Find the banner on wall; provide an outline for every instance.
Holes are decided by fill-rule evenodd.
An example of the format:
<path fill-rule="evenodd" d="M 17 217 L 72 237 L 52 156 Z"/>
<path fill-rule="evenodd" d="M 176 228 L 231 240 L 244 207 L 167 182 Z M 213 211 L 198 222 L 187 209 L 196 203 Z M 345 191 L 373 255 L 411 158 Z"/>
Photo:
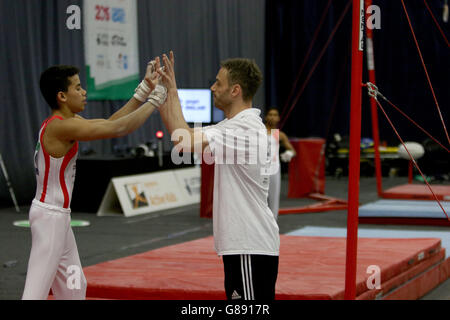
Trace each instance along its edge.
<path fill-rule="evenodd" d="M 83 4 L 84 38 L 88 100 L 127 100 L 134 94 L 134 90 L 139 83 L 138 37 L 137 32 L 137 7 L 136 0 L 84 0 Z"/>

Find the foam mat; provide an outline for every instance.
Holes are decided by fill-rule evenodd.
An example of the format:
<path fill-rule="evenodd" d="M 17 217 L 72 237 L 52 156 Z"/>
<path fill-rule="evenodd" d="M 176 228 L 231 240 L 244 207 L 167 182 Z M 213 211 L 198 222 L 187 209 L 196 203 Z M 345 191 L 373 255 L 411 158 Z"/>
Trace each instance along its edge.
<path fill-rule="evenodd" d="M 213 237 L 209 237 L 170 246 L 84 268 L 88 282 L 87 297 L 114 299 L 169 299 L 173 300 L 184 299 L 194 300 L 225 299 L 222 261 L 213 250 Z M 346 239 L 334 237 L 306 237 L 282 235 L 281 239 L 279 271 L 276 290 L 276 299 L 286 300 L 293 299 L 344 299 Z M 360 238 L 358 244 L 357 297 L 369 291 L 366 280 L 372 274 L 368 273 L 368 266 L 377 265 L 381 270 L 381 280 L 383 284 L 433 258 L 442 263 L 442 257 L 436 257 L 442 253 L 440 239 L 372 239 Z"/>
<path fill-rule="evenodd" d="M 435 225 L 450 226 L 450 222 L 443 210 L 439 205 L 437 201 L 417 200 L 381 200 L 360 206 L 359 211 L 359 219 L 361 223 L 376 224 L 407 224 L 430 225 Z M 440 201 L 441 206 L 443 207 L 448 216 L 450 214 L 450 201 Z"/>
<path fill-rule="evenodd" d="M 404 184 L 406 185 L 401 185 L 385 190 L 382 194 L 382 198 L 397 199 L 413 199 L 434 200 L 433 195 L 429 189 L 426 184 Z M 446 201 L 450 200 L 450 185 L 430 185 L 433 191 L 439 200 L 443 200 Z"/>
<path fill-rule="evenodd" d="M 359 217 L 396 217 L 419 218 L 435 218 L 446 219 L 446 216 L 436 201 L 412 200 L 379 200 L 359 207 Z M 447 213 L 450 214 L 450 201 L 441 201 L 441 204 Z"/>

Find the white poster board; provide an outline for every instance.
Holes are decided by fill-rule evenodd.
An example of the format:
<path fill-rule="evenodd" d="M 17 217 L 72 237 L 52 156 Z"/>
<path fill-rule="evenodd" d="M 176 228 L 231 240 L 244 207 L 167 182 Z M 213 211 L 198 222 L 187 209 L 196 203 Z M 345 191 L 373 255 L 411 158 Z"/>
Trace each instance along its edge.
<path fill-rule="evenodd" d="M 84 0 L 83 5 L 84 38 L 88 96 L 88 100 L 117 100 L 130 98 L 139 82 L 138 39 L 137 30 L 137 5 L 136 0 Z"/>
<path fill-rule="evenodd" d="M 181 169 L 173 171 L 176 178 L 178 182 L 178 184 L 181 188 L 184 194 L 184 198 L 187 204 L 191 204 L 200 203 L 201 187 L 201 171 L 200 167 L 194 167 L 196 168 Z"/>
<path fill-rule="evenodd" d="M 124 215 L 127 217 L 150 213 L 173 208 L 194 204 L 200 202 L 200 168 L 188 168 L 183 169 L 164 171 L 146 174 L 112 178 L 107 189 L 97 213 L 98 216 L 113 215 Z"/>

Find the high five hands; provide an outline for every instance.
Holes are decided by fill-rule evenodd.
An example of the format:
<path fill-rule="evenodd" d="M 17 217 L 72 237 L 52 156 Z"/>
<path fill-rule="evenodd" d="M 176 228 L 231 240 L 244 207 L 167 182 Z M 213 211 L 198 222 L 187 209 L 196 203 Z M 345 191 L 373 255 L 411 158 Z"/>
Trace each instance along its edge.
<path fill-rule="evenodd" d="M 156 56 L 156 58 L 148 63 L 146 72 L 145 77 L 145 83 L 151 88 L 151 92 L 148 96 L 147 101 L 153 104 L 155 107 L 160 108 L 164 103 L 167 97 L 167 90 L 165 86 L 161 82 L 161 76 L 157 73 L 163 71 L 165 67 L 161 67 L 160 58 Z"/>
<path fill-rule="evenodd" d="M 157 108 L 159 108 L 166 102 L 168 90 L 177 89 L 174 71 L 174 56 L 173 51 L 170 51 L 170 61 L 166 54 L 163 54 L 162 60 L 165 66 L 161 66 L 161 59 L 158 57 L 148 63 L 144 80 L 141 83 L 136 89 L 134 97 L 143 103 L 146 100 L 152 104 Z"/>
<path fill-rule="evenodd" d="M 170 51 L 169 56 L 168 58 L 166 54 L 162 54 L 162 61 L 164 65 L 163 69 L 157 67 L 157 71 L 161 78 L 161 81 L 164 86 L 169 90 L 173 89 L 177 89 L 177 88 L 174 69 L 174 55 L 173 51 Z M 159 62 L 159 57 L 155 59 L 157 59 L 157 65 Z"/>

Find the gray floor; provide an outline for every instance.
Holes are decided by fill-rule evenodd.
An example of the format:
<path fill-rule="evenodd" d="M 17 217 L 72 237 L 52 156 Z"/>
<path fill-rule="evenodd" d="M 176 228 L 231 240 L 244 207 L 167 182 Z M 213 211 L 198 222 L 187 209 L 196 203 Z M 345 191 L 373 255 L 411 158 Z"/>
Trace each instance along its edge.
<path fill-rule="evenodd" d="M 79 227 L 73 228 L 77 241 L 79 251 L 83 266 L 87 266 L 114 259 L 162 247 L 212 235 L 212 220 L 199 217 L 199 205 L 170 210 L 154 215 L 143 215 L 131 218 L 119 217 L 98 217 L 94 214 L 72 212 L 72 219 L 87 220 L 92 224 L 88 227 Z M 0 300 L 11 300 L 20 299 L 24 285 L 27 265 L 31 243 L 30 229 L 13 226 L 13 222 L 17 220 L 27 220 L 28 207 L 24 206 L 21 213 L 16 213 L 12 208 L 0 209 L 0 242 L 2 246 L 0 253 Z M 281 215 L 279 219 L 280 233 L 284 234 L 306 226 L 329 227 L 346 227 L 346 211 L 335 212 Z M 337 179 L 332 177 L 327 177 L 325 194 L 347 199 L 347 183 L 346 178 Z M 378 200 L 374 178 L 361 178 L 360 185 L 360 203 L 364 204 L 373 201 Z M 412 226 L 363 225 L 367 228 L 397 230 L 435 230 L 441 232 L 450 232 L 449 227 Z M 450 300 L 450 278 L 421 299 Z M 282 185 L 281 206 L 302 205 L 310 202 L 309 200 L 295 199 L 286 199 L 287 190 L 287 182 L 284 177 Z M 384 178 L 383 183 L 384 188 L 406 183 L 406 178 Z"/>

